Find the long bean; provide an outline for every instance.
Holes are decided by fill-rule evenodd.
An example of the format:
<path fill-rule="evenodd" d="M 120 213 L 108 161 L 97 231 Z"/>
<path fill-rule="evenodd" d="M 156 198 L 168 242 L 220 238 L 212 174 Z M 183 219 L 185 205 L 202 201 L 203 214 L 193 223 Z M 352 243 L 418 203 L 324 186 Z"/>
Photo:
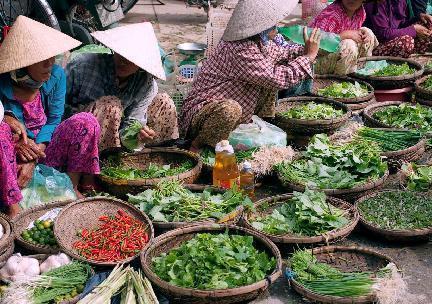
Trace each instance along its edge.
<path fill-rule="evenodd" d="M 421 132 L 415 131 L 402 130 L 400 131 L 388 130 L 388 131 L 373 129 L 365 127 L 358 130 L 358 135 L 364 139 L 372 141 L 377 143 L 384 152 L 389 151 L 396 151 L 405 149 L 410 147 L 418 143 L 422 138 Z"/>

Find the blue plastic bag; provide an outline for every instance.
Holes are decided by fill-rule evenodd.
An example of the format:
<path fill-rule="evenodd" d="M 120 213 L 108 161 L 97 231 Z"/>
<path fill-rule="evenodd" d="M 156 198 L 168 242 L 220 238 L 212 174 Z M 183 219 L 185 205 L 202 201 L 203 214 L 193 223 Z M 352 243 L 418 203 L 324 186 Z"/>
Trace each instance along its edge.
<path fill-rule="evenodd" d="M 73 188 L 72 182 L 67 174 L 59 172 L 53 168 L 40 164 L 38 164 L 34 170 L 32 179 L 26 188 L 22 190 L 23 198 L 19 205 L 24 209 L 30 208 L 37 205 L 57 201 L 72 200 L 77 198 Z"/>

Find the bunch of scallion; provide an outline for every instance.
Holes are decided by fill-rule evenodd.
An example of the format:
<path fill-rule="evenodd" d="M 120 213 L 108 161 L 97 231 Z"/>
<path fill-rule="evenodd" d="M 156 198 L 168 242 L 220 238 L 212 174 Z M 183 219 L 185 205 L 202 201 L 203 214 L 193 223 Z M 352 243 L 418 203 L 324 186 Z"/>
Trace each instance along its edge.
<path fill-rule="evenodd" d="M 372 287 L 375 281 L 372 277 L 373 273 L 369 272 L 359 272 L 345 273 L 327 264 L 319 262 L 308 250 L 295 251 L 291 259 L 291 268 L 295 275 L 295 280 L 313 292 L 323 295 L 345 297 L 355 297 L 367 295 L 372 293 Z"/>
<path fill-rule="evenodd" d="M 137 272 L 130 267 L 123 268 L 123 266 L 117 265 L 113 270 L 106 280 L 99 285 L 90 293 L 78 302 L 78 304 L 110 303 L 110 299 L 121 291 L 121 304 L 157 304 L 159 303 L 157 298 L 148 279 L 143 276 L 140 271 Z"/>
<path fill-rule="evenodd" d="M 406 149 L 417 144 L 422 138 L 421 132 L 412 130 L 380 130 L 364 127 L 358 130 L 357 134 L 363 139 L 377 143 L 383 152 L 392 151 L 397 151 L 401 150 Z"/>

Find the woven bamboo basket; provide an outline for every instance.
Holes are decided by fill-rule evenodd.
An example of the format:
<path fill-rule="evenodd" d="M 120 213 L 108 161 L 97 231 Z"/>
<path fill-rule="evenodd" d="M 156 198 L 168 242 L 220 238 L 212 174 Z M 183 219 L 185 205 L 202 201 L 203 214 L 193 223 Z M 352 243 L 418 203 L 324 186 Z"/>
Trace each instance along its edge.
<path fill-rule="evenodd" d="M 170 298 L 170 300 L 176 303 L 201 304 L 215 303 L 220 304 L 225 304 L 250 301 L 255 298 L 268 289 L 269 285 L 276 281 L 280 277 L 282 270 L 282 261 L 280 253 L 277 247 L 268 239 L 251 230 L 235 226 L 227 225 L 208 224 L 206 225 L 201 225 L 185 227 L 171 231 L 156 238 L 153 242 L 141 255 L 141 264 L 144 272 L 147 277 L 159 290 Z M 198 233 L 208 233 L 217 234 L 224 233 L 228 230 L 229 233 L 253 236 L 256 247 L 267 252 L 271 256 L 275 257 L 276 261 L 276 266 L 272 273 L 262 280 L 250 285 L 236 288 L 217 290 L 202 290 L 178 287 L 162 280 L 153 272 L 152 263 L 152 259 L 177 247 L 183 243 L 191 239 Z"/>
<path fill-rule="evenodd" d="M 209 219 L 205 220 L 192 222 L 164 222 L 152 221 L 154 228 L 158 230 L 165 231 L 171 230 L 183 227 L 192 225 L 196 225 L 208 223 L 215 223 L 215 219 Z M 224 224 L 236 225 L 239 221 L 243 213 L 243 206 L 238 206 L 237 208 L 228 215 L 227 214 L 226 220 Z M 203 185 L 191 184 L 189 185 L 185 185 L 185 187 L 193 192 L 201 192 L 207 189 L 211 189 L 213 193 L 224 193 L 226 190 L 216 188 L 209 186 Z"/>
<path fill-rule="evenodd" d="M 407 63 L 411 68 L 415 68 L 416 71 L 413 74 L 397 76 L 388 76 L 382 77 L 380 76 L 362 75 L 358 73 L 353 73 L 351 76 L 357 79 L 363 80 L 371 85 L 374 89 L 378 89 L 387 90 L 404 88 L 408 86 L 412 86 L 416 79 L 420 78 L 423 73 L 423 66 L 412 59 L 408 59 L 396 57 L 378 56 L 374 56 L 372 57 L 360 58 L 358 62 L 358 69 L 362 69 L 368 61 L 376 61 L 385 60 L 392 64 L 400 64 Z"/>
<path fill-rule="evenodd" d="M 58 253 L 60 250 L 58 246 L 54 246 L 42 245 L 25 241 L 21 236 L 22 232 L 27 229 L 28 225 L 32 222 L 36 220 L 47 212 L 56 208 L 62 208 L 66 206 L 73 201 L 68 200 L 68 201 L 55 202 L 41 205 L 30 208 L 23 211 L 14 219 L 14 224 L 16 232 L 15 235 L 15 241 L 22 247 L 34 253 L 47 253 L 45 254 L 54 253 Z"/>
<path fill-rule="evenodd" d="M 429 104 L 425 104 L 429 106 L 432 102 L 432 91 L 431 89 L 427 89 L 423 87 L 423 84 L 427 81 L 430 76 L 431 75 L 428 75 L 416 80 L 415 85 L 415 92 L 416 100 L 422 101 Z"/>
<path fill-rule="evenodd" d="M 427 53 L 425 54 L 414 54 L 409 57 L 411 59 L 423 66 L 424 70 L 424 74 L 431 74 L 432 72 L 432 68 L 427 66 L 428 62 L 432 62 L 432 53 Z"/>
<path fill-rule="evenodd" d="M 307 135 L 311 135 L 321 133 L 329 133 L 344 125 L 351 115 L 351 112 L 346 105 L 340 102 L 325 98 L 317 97 L 291 97 L 293 98 L 280 99 L 276 111 L 275 124 L 286 132 L 291 133 Z M 302 104 L 312 101 L 316 103 L 323 103 L 331 105 L 336 109 L 343 110 L 344 114 L 341 116 L 333 119 L 321 120 L 312 120 L 294 119 L 286 118 L 278 113 L 284 112 L 293 107 Z"/>
<path fill-rule="evenodd" d="M 325 98 L 331 98 L 327 97 L 321 96 L 318 92 L 318 90 L 328 87 L 334 83 L 349 82 L 353 83 L 357 82 L 361 85 L 366 86 L 368 90 L 368 94 L 364 96 L 351 98 L 332 98 L 337 101 L 341 102 L 350 106 L 350 104 L 363 104 L 368 102 L 374 98 L 374 90 L 372 86 L 368 83 L 363 81 L 344 76 L 328 75 L 316 75 L 313 82 L 312 94 L 315 96 Z"/>
<path fill-rule="evenodd" d="M 193 184 L 198 178 L 202 168 L 202 162 L 198 155 L 189 151 L 172 148 L 150 148 L 134 153 L 122 155 L 120 161 L 122 165 L 129 167 L 143 170 L 147 169 L 151 163 L 161 165 L 176 165 L 188 160 L 192 161 L 194 164 L 194 168 L 178 175 L 161 178 L 147 179 L 136 179 L 132 180 L 120 179 L 116 179 L 102 175 L 98 175 L 101 182 L 108 192 L 118 197 L 123 198 L 129 193 L 134 194 L 141 192 L 146 189 L 157 184 L 163 180 L 179 180 L 186 184 Z"/>
<path fill-rule="evenodd" d="M 129 215 L 141 221 L 147 225 L 147 231 L 149 236 L 149 240 L 146 246 L 151 243 L 154 236 L 154 230 L 151 221 L 143 212 L 131 205 L 121 200 L 103 197 L 95 197 L 81 200 L 75 202 L 62 209 L 60 213 L 57 217 L 54 224 L 54 234 L 61 250 L 71 257 L 75 259 L 83 261 L 93 265 L 102 266 L 114 266 L 119 263 L 128 263 L 135 259 L 139 253 L 129 258 L 120 261 L 110 262 L 103 262 L 87 259 L 78 254 L 77 250 L 73 248 L 73 244 L 77 241 L 81 239 L 76 233 L 83 229 L 94 229 L 100 224 L 99 217 L 105 215 L 110 216 L 115 215 L 118 210 L 123 210 Z"/>
<path fill-rule="evenodd" d="M 387 125 L 373 117 L 375 113 L 380 111 L 387 107 L 392 106 L 398 106 L 402 104 L 403 104 L 403 102 L 397 101 L 388 101 L 386 102 L 380 102 L 367 107 L 363 112 L 363 117 L 365 121 L 365 125 L 369 127 L 378 128 L 392 128 L 392 126 Z"/>
<path fill-rule="evenodd" d="M 311 236 L 313 237 L 292 234 L 276 235 L 270 234 L 256 229 L 250 224 L 256 216 L 266 216 L 271 214 L 273 210 L 282 205 L 288 200 L 292 198 L 293 194 L 288 194 L 266 198 L 258 201 L 255 205 L 256 212 L 251 212 L 245 213 L 242 219 L 245 227 L 265 236 L 275 243 L 292 244 L 327 244 L 336 242 L 341 240 L 348 236 L 355 228 L 359 219 L 357 211 L 353 206 L 342 200 L 336 198 L 328 197 L 327 202 L 333 206 L 337 207 L 345 211 L 345 215 L 350 221 L 342 228 L 332 230 L 324 234 L 317 236 Z M 270 206 L 266 209 L 262 209 L 265 204 Z"/>
<path fill-rule="evenodd" d="M 368 101 L 363 103 L 351 104 L 347 104 L 348 108 L 352 111 L 353 114 L 357 114 L 360 115 L 364 112 L 362 111 L 369 106 L 370 106 L 377 103 L 376 99 L 374 98 L 373 98 Z"/>
<path fill-rule="evenodd" d="M 350 247 L 342 246 L 327 246 L 312 249 L 312 253 L 319 261 L 330 265 L 344 272 L 355 272 L 364 271 L 375 272 L 384 267 L 389 263 L 395 263 L 391 258 L 377 251 L 367 248 L 354 246 Z M 308 289 L 294 279 L 290 279 L 290 283 L 294 290 L 309 300 L 321 303 L 336 304 L 359 304 L 372 303 L 377 299 L 373 293 L 364 296 L 354 297 L 344 297 L 330 296 L 318 294 Z"/>
<path fill-rule="evenodd" d="M 415 101 L 419 104 L 430 107 L 432 107 L 432 100 L 428 99 L 424 99 L 420 97 L 416 96 L 415 99 Z"/>
<path fill-rule="evenodd" d="M 353 203 L 358 199 L 363 196 L 367 195 L 376 191 L 382 188 L 389 175 L 388 170 L 383 176 L 378 179 L 374 181 L 367 182 L 366 184 L 349 189 L 321 189 L 326 195 L 334 197 L 339 198 L 348 202 Z M 279 172 L 278 177 L 281 182 L 283 186 L 290 190 L 303 192 L 305 189 L 305 185 L 301 185 L 296 183 L 284 181 Z"/>
<path fill-rule="evenodd" d="M 4 261 L 2 260 L 7 260 L 13 252 L 14 248 L 15 227 L 13 223 L 8 216 L 2 213 L 0 213 L 0 224 L 3 228 L 3 235 L 0 239 L 0 262 Z"/>
<path fill-rule="evenodd" d="M 364 215 L 360 209 L 360 205 L 366 200 L 374 197 L 380 193 L 385 192 L 399 192 L 405 190 L 385 190 L 370 194 L 359 199 L 356 203 L 356 207 L 359 213 L 360 221 L 361 225 L 369 232 L 374 233 L 371 235 L 377 236 L 384 239 L 388 241 L 397 242 L 407 242 L 424 241 L 428 241 L 432 234 L 432 227 L 426 227 L 422 229 L 393 229 L 395 230 L 385 229 L 381 228 L 365 219 Z M 423 196 L 429 196 L 430 198 L 431 193 L 420 193 L 419 191 L 418 195 Z"/>

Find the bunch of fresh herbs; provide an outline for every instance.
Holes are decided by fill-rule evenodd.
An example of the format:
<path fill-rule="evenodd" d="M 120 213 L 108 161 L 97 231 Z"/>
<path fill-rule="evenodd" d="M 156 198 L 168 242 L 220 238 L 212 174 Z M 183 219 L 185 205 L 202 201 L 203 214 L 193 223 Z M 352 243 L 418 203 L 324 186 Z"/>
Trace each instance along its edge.
<path fill-rule="evenodd" d="M 356 81 L 355 83 L 349 82 L 336 82 L 324 88 L 318 90 L 318 95 L 326 97 L 335 98 L 353 98 L 366 96 L 369 92 L 366 85 L 362 85 Z"/>
<path fill-rule="evenodd" d="M 387 66 L 379 70 L 372 74 L 374 76 L 383 76 L 381 77 L 390 76 L 396 76 L 407 75 L 415 73 L 415 69 L 414 68 L 410 68 L 410 66 L 406 62 L 402 64 L 390 64 Z"/>
<path fill-rule="evenodd" d="M 253 204 L 251 200 L 240 192 L 234 189 L 226 191 L 222 194 L 215 194 L 211 189 L 207 189 L 202 192 L 193 192 L 185 188 L 177 181 L 161 181 L 155 189 L 149 189 L 137 195 L 129 195 L 129 202 L 137 206 L 144 212 L 149 215 L 152 220 L 162 222 L 188 222 L 214 218 L 218 220 L 221 219 L 241 205 L 253 208 Z"/>
<path fill-rule="evenodd" d="M 281 117 L 290 118 L 307 120 L 324 119 L 330 119 L 342 116 L 345 112 L 342 110 L 335 109 L 332 105 L 323 103 L 307 102 L 309 103 L 294 106 L 285 112 L 280 113 Z"/>
<path fill-rule="evenodd" d="M 383 152 L 392 151 L 397 151 L 409 148 L 417 144 L 422 138 L 421 132 L 413 130 L 383 130 L 373 129 L 366 127 L 358 129 L 357 134 L 363 139 L 377 143 Z"/>
<path fill-rule="evenodd" d="M 296 183 L 314 188 L 327 189 L 349 189 L 372 180 L 375 180 L 383 176 L 387 170 L 387 165 L 382 161 L 379 148 L 376 144 L 357 138 L 347 144 L 340 146 L 331 145 L 328 136 L 324 134 L 318 134 L 313 137 L 303 155 L 303 157 L 290 163 L 283 163 L 276 166 L 282 181 Z"/>
<path fill-rule="evenodd" d="M 264 279 L 267 275 L 271 273 L 276 264 L 274 257 L 270 257 L 266 252 L 258 250 L 254 246 L 254 240 L 253 236 L 234 235 L 227 232 L 218 234 L 202 233 L 196 234 L 194 238 L 184 243 L 179 247 L 171 250 L 167 254 L 163 253 L 159 257 L 153 258 L 153 269 L 158 276 L 163 280 L 177 286 L 205 290 L 224 289 L 245 286 L 252 284 Z"/>
<path fill-rule="evenodd" d="M 293 198 L 277 208 L 273 210 L 272 214 L 264 217 L 257 217 L 251 224 L 256 229 L 271 234 L 283 234 L 292 233 L 301 235 L 312 236 L 320 235 L 329 231 L 343 227 L 348 223 L 348 219 L 344 215 L 344 211 L 328 203 L 326 196 L 323 192 L 310 190 L 307 187 L 304 193 L 296 192 L 293 193 Z M 266 209 L 269 207 L 262 205 L 261 209 Z"/>
<path fill-rule="evenodd" d="M 398 191 L 383 191 L 372 197 L 366 199 L 359 204 L 359 210 L 365 220 L 381 228 L 390 230 L 405 229 L 419 229 L 428 227 L 432 227 L 432 199 L 429 195 L 417 192 L 407 191 Z"/>
<path fill-rule="evenodd" d="M 143 127 L 143 126 L 139 121 L 135 120 L 133 122 L 122 131 L 121 138 L 123 146 L 132 151 L 133 150 L 138 148 L 139 147 L 139 143 L 138 136 L 139 133 Z"/>
<path fill-rule="evenodd" d="M 402 173 L 406 176 L 407 180 L 407 190 L 426 192 L 431 188 L 432 184 L 432 167 L 425 165 L 418 165 L 414 163 L 404 164 L 402 167 Z"/>

